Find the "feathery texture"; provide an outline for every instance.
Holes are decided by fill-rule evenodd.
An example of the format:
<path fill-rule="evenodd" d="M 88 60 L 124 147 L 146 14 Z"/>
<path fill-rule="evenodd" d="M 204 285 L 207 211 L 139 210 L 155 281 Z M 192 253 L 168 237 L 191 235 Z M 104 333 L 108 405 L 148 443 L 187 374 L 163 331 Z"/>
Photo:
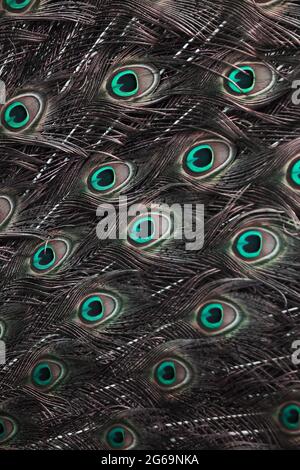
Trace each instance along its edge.
<path fill-rule="evenodd" d="M 0 5 L 0 78 L 6 83 L 6 103 L 0 106 L 0 293 L 0 337 L 6 344 L 6 363 L 0 366 L 0 446 L 4 449 L 264 449 L 298 448 L 300 441 L 300 368 L 292 360 L 292 343 L 300 339 L 300 313 L 299 308 L 300 106 L 293 101 L 294 81 L 300 78 L 300 7 L 298 1 L 226 0 L 1 0 Z M 119 217 L 119 196 L 127 196 L 129 204 L 205 204 L 205 238 L 203 248 L 187 250 L 184 241 L 165 238 L 152 219 L 156 234 L 155 244 L 141 238 L 141 225 L 128 225 L 137 238 L 99 240 L 96 233 L 98 205 L 113 204 Z"/>

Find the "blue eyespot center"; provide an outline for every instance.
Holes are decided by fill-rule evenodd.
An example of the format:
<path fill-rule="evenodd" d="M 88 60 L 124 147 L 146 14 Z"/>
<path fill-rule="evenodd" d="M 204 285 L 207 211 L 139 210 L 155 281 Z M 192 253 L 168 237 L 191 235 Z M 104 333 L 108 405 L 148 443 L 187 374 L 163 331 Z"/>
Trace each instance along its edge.
<path fill-rule="evenodd" d="M 34 253 L 33 258 L 33 267 L 39 270 L 44 270 L 48 269 L 54 265 L 56 258 L 55 252 L 53 248 L 48 243 L 47 247 L 45 244 L 41 247 Z"/>
<path fill-rule="evenodd" d="M 185 159 L 185 164 L 188 169 L 189 170 L 194 173 L 201 173 L 205 172 L 209 170 L 213 167 L 214 161 L 214 151 L 210 145 L 205 144 L 203 145 L 199 145 L 190 150 Z"/>
<path fill-rule="evenodd" d="M 10 104 L 7 108 L 4 113 L 4 117 L 5 123 L 8 127 L 10 127 L 14 129 L 18 129 L 26 125 L 28 122 L 30 118 L 28 111 L 25 105 L 18 101 Z"/>
<path fill-rule="evenodd" d="M 300 159 L 299 159 L 293 163 L 290 169 L 290 178 L 293 184 L 300 187 Z"/>
<path fill-rule="evenodd" d="M 16 10 L 25 8 L 27 6 L 31 3 L 31 0 L 5 0 L 4 5 L 12 9 L 16 9 Z"/>
<path fill-rule="evenodd" d="M 156 378 L 157 382 L 163 385 L 173 385 L 176 381 L 176 369 L 175 365 L 173 361 L 164 361 L 157 367 L 156 374 Z"/>
<path fill-rule="evenodd" d="M 134 223 L 132 228 L 130 232 L 129 231 L 129 236 L 134 242 L 143 244 L 148 242 L 152 240 L 154 236 L 155 232 L 155 224 L 153 219 L 151 216 L 147 216 L 139 219 Z"/>
<path fill-rule="evenodd" d="M 262 235 L 259 231 L 255 230 L 248 230 L 239 236 L 237 241 L 236 246 L 237 251 L 240 256 L 246 259 L 250 259 L 255 258 L 259 256 L 262 250 L 263 244 L 263 239 Z"/>
<path fill-rule="evenodd" d="M 138 76 L 133 70 L 127 69 L 116 74 L 112 80 L 111 85 L 112 92 L 116 95 L 120 97 L 129 97 L 133 96 L 138 92 L 139 88 Z"/>
<path fill-rule="evenodd" d="M 211 329 L 216 329 L 221 327 L 222 325 L 224 317 L 224 310 L 222 304 L 218 303 L 212 303 L 205 306 L 200 310 L 200 314 L 199 318 L 200 324 L 206 328 Z"/>
<path fill-rule="evenodd" d="M 125 440 L 125 429 L 119 426 L 113 428 L 108 432 L 107 437 L 108 444 L 113 448 L 120 448 L 124 446 Z"/>
<path fill-rule="evenodd" d="M 90 179 L 92 188 L 97 191 L 106 191 L 114 187 L 116 180 L 116 174 L 114 168 L 110 166 L 106 166 L 101 168 L 94 171 Z"/>
<path fill-rule="evenodd" d="M 101 320 L 103 318 L 105 309 L 102 301 L 100 297 L 98 296 L 91 296 L 91 297 L 85 300 L 82 305 L 81 310 L 81 314 L 83 319 L 89 322 L 93 322 Z"/>
<path fill-rule="evenodd" d="M 256 81 L 255 71 L 252 67 L 240 65 L 238 68 L 235 68 L 230 71 L 228 76 L 227 85 L 230 90 L 238 94 L 245 94 L 249 93 L 254 89 Z"/>
<path fill-rule="evenodd" d="M 51 383 L 53 379 L 53 375 L 52 374 L 51 369 L 48 364 L 45 362 L 40 364 L 39 364 L 34 368 L 32 376 L 35 384 L 41 386 L 47 386 Z"/>
<path fill-rule="evenodd" d="M 299 430 L 300 430 L 300 406 L 296 404 L 289 404 L 285 406 L 284 406 L 281 411 L 279 417 L 281 424 L 288 430 L 294 431 Z"/>

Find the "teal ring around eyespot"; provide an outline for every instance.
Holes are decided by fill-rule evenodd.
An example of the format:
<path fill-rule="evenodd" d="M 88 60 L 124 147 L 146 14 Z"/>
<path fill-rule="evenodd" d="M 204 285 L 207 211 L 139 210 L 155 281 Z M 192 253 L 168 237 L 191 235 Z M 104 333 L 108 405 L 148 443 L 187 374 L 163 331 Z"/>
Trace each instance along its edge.
<path fill-rule="evenodd" d="M 157 381 L 162 385 L 166 386 L 173 385 L 176 380 L 176 368 L 173 361 L 163 361 L 156 369 L 155 373 Z M 171 379 L 165 379 L 163 376 L 166 367 L 170 367 L 173 369 L 174 373 L 174 377 Z"/>
<path fill-rule="evenodd" d="M 231 71 L 228 77 L 227 83 L 230 89 L 235 92 L 239 94 L 245 94 L 250 92 L 254 89 L 256 81 L 255 73 L 252 67 L 248 66 L 241 66 L 237 69 L 235 69 Z M 245 89 L 241 89 L 234 83 L 238 83 L 236 81 L 236 75 L 242 71 L 250 71 L 253 77 L 253 84 L 249 87 Z"/>
<path fill-rule="evenodd" d="M 204 144 L 203 145 L 199 145 L 194 148 L 187 154 L 186 159 L 186 164 L 189 169 L 193 172 L 198 173 L 202 173 L 206 171 L 207 171 L 213 167 L 215 156 L 214 158 L 214 153 L 213 149 L 210 145 Z M 209 149 L 212 153 L 212 159 L 210 163 L 204 167 L 200 168 L 193 163 L 198 159 L 194 156 L 198 151 L 203 149 Z"/>
<path fill-rule="evenodd" d="M 255 230 L 250 230 L 245 232 L 239 236 L 236 244 L 236 248 L 239 254 L 243 257 L 247 259 L 257 258 L 256 257 L 261 253 L 262 247 L 263 237 L 261 233 L 259 231 Z M 246 238 L 253 235 L 259 237 L 260 241 L 260 249 L 253 253 L 246 252 L 243 247 L 248 244 Z"/>
<path fill-rule="evenodd" d="M 123 97 L 129 97 L 133 96 L 138 92 L 139 88 L 139 83 L 137 74 L 132 70 L 128 69 L 126 69 L 116 74 L 113 78 L 111 82 L 111 88 L 113 93 L 118 96 Z M 119 79 L 125 75 L 128 74 L 134 75 L 137 85 L 135 89 L 131 91 L 127 92 L 123 92 L 121 89 L 122 85 L 118 84 Z"/>
<path fill-rule="evenodd" d="M 30 118 L 28 111 L 25 105 L 18 101 L 10 104 L 6 109 L 4 113 L 4 116 L 5 124 L 12 128 L 17 129 L 22 127 L 26 125 L 28 122 Z M 25 108 L 26 114 L 26 118 L 20 123 L 15 123 L 10 117 L 10 113 L 16 106 L 22 106 L 24 110 Z"/>
<path fill-rule="evenodd" d="M 40 270 L 44 270 L 48 269 L 54 265 L 56 260 L 56 255 L 54 250 L 49 244 L 46 246 L 44 245 L 37 250 L 33 256 L 33 267 L 36 269 Z M 53 260 L 46 265 L 40 265 L 39 258 L 40 253 L 47 248 L 47 249 L 51 249 L 53 254 Z"/>
<path fill-rule="evenodd" d="M 113 448 L 120 448 L 124 446 L 125 436 L 125 429 L 119 426 L 111 429 L 107 434 L 107 441 L 109 445 Z M 117 433 L 121 433 L 122 437 L 123 435 L 123 440 L 120 442 L 115 442 L 115 437 Z"/>
<path fill-rule="evenodd" d="M 35 367 L 32 373 L 32 379 L 35 384 L 41 386 L 45 386 L 50 385 L 53 379 L 53 375 L 49 366 L 47 362 L 42 362 L 44 363 L 41 363 L 36 366 Z M 39 375 L 41 370 L 45 368 L 47 368 L 50 372 L 49 379 L 45 380 L 40 380 Z"/>
<path fill-rule="evenodd" d="M 138 232 L 137 228 L 144 222 L 152 222 L 152 223 L 154 227 L 155 223 L 152 217 L 148 216 L 144 216 L 146 217 L 138 218 L 134 223 L 131 231 L 129 232 L 129 236 L 134 242 L 142 244 L 147 243 L 147 242 L 152 240 L 154 234 L 152 234 L 147 237 L 138 237 L 137 232 Z"/>
<path fill-rule="evenodd" d="M 212 303 L 205 306 L 201 309 L 200 316 L 200 321 L 205 328 L 212 329 L 216 329 L 223 325 L 222 324 L 224 319 L 224 310 L 222 304 L 218 303 Z M 218 322 L 214 323 L 209 322 L 208 318 L 210 314 L 210 310 L 213 308 L 217 308 L 222 311 L 221 312 L 221 318 Z"/>
<path fill-rule="evenodd" d="M 18 9 L 22 9 L 29 5 L 31 2 L 31 0 L 25 0 L 21 3 L 18 3 L 14 0 L 5 0 L 4 5 L 5 6 L 9 7 L 7 8 Z"/>
<path fill-rule="evenodd" d="M 290 170 L 290 177 L 292 181 L 295 185 L 300 186 L 300 159 L 298 160 L 292 164 L 292 166 Z"/>
<path fill-rule="evenodd" d="M 113 167 L 109 165 L 98 169 L 93 172 L 90 179 L 90 183 L 93 189 L 97 191 L 105 191 L 112 188 L 115 184 L 116 180 L 116 173 Z M 106 170 L 111 170 L 113 173 L 114 177 L 113 182 L 108 185 L 103 186 L 99 185 L 98 180 L 99 175 Z"/>
<path fill-rule="evenodd" d="M 0 434 L 0 440 L 1 444 L 6 441 L 10 439 L 16 434 L 18 430 L 18 426 L 16 421 L 10 417 L 8 416 L 3 416 L 3 414 L 1 418 L 0 416 L 0 424 L 3 430 Z M 12 429 L 8 432 L 6 421 L 9 421 L 10 425 Z"/>
<path fill-rule="evenodd" d="M 3 419 L 0 419 L 0 425 L 3 429 L 2 433 L 1 431 L 0 434 L 0 438 L 1 440 L 4 436 L 5 438 L 5 423 Z"/>
<path fill-rule="evenodd" d="M 98 321 L 102 319 L 104 315 L 104 306 L 102 301 L 100 297 L 95 295 L 90 297 L 84 301 L 81 307 L 81 314 L 83 319 L 89 322 L 94 322 Z M 88 312 L 90 303 L 95 301 L 100 302 L 102 307 L 102 312 L 99 314 L 94 316 L 90 316 Z"/>
<path fill-rule="evenodd" d="M 282 408 L 280 412 L 279 418 L 281 423 L 287 430 L 294 431 L 300 430 L 300 406 L 296 404 L 289 404 Z M 294 423 L 289 422 L 289 418 L 291 410 L 292 411 L 296 411 L 298 414 L 298 422 Z"/>

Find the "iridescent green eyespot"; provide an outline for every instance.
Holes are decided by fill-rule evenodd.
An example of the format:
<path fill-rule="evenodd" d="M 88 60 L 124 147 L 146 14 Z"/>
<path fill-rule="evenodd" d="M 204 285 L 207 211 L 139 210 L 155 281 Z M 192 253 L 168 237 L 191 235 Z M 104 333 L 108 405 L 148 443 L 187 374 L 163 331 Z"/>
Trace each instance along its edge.
<path fill-rule="evenodd" d="M 155 245 L 159 242 L 170 237 L 173 229 L 173 223 L 169 214 L 161 212 L 155 212 L 151 211 L 150 213 L 139 215 L 132 220 L 128 226 L 127 231 L 127 239 L 130 244 L 141 249 L 146 249 Z"/>
<path fill-rule="evenodd" d="M 161 388 L 167 390 L 171 390 L 176 389 L 183 386 L 190 380 L 191 374 L 189 368 L 185 364 L 185 363 L 178 359 L 166 358 L 158 363 L 154 368 L 154 372 L 153 375 L 155 383 Z"/>
<path fill-rule="evenodd" d="M 82 318 L 88 322 L 94 322 L 98 321 L 102 319 L 104 315 L 104 306 L 100 296 L 94 295 L 84 301 L 81 307 L 81 314 Z"/>
<path fill-rule="evenodd" d="M 93 172 L 90 179 L 90 183 L 92 187 L 95 191 L 106 191 L 110 189 L 115 185 L 116 181 L 116 175 L 115 171 L 113 167 L 109 165 L 108 165 L 98 169 Z"/>
<path fill-rule="evenodd" d="M 125 429 L 122 427 L 118 426 L 113 428 L 109 431 L 107 435 L 107 439 L 108 443 L 111 448 L 119 449 L 123 447 L 125 442 Z"/>
<path fill-rule="evenodd" d="M 108 292 L 102 292 L 94 293 L 85 298 L 80 304 L 78 314 L 79 320 L 89 327 L 96 327 L 101 324 L 112 318 L 120 311 L 121 305 L 121 300 L 116 294 Z"/>
<path fill-rule="evenodd" d="M 5 110 L 4 114 L 4 118 L 5 124 L 9 127 L 13 129 L 18 129 L 24 126 L 29 122 L 30 116 L 28 111 L 26 107 L 23 103 L 19 101 L 12 102 Z"/>
<path fill-rule="evenodd" d="M 201 173 L 205 172 L 209 170 L 213 167 L 214 161 L 214 152 L 212 146 L 207 144 L 199 145 L 190 150 L 186 157 L 185 163 L 187 167 L 191 172 L 196 173 Z"/>
<path fill-rule="evenodd" d="M 33 258 L 33 267 L 38 270 L 41 271 L 46 270 L 54 266 L 56 260 L 56 256 L 55 252 L 53 248 L 49 243 L 48 245 L 44 245 L 42 246 L 34 253 Z"/>
<path fill-rule="evenodd" d="M 132 430 L 129 427 L 122 424 L 116 424 L 110 428 L 106 433 L 105 439 L 107 445 L 110 449 L 121 450 L 126 450 L 131 449 L 135 446 L 136 442 L 136 436 Z"/>
<path fill-rule="evenodd" d="M 118 191 L 125 186 L 129 182 L 133 175 L 134 167 L 131 163 L 118 161 L 113 161 L 94 168 L 88 176 L 87 181 L 87 185 L 89 190 L 93 192 L 99 193 L 102 195 L 106 195 Z"/>
<path fill-rule="evenodd" d="M 135 243 L 142 244 L 148 243 L 149 241 L 153 240 L 155 231 L 155 223 L 153 217 L 149 216 L 145 216 L 135 221 L 130 232 L 129 231 L 129 236 Z"/>
<path fill-rule="evenodd" d="M 36 273 L 42 273 L 44 274 L 59 266 L 69 253 L 71 248 L 70 241 L 64 239 L 56 238 L 44 243 L 36 248 L 31 257 L 31 269 Z"/>
<path fill-rule="evenodd" d="M 62 379 L 65 374 L 64 366 L 60 362 L 56 360 L 49 359 L 45 359 L 37 363 L 34 367 L 31 374 L 31 381 L 34 386 L 41 389 L 48 390 L 52 388 Z"/>
<path fill-rule="evenodd" d="M 4 0 L 4 7 L 5 7 L 11 10 L 17 10 L 15 11 L 21 10 L 29 6 L 32 1 L 33 0 Z"/>
<path fill-rule="evenodd" d="M 295 432 L 300 431 L 300 405 L 295 403 L 290 403 L 288 404 L 283 406 L 279 414 L 279 420 L 281 424 L 286 431 L 291 431 Z"/>
<path fill-rule="evenodd" d="M 200 313 L 199 320 L 200 322 L 204 327 L 212 330 L 220 328 L 222 326 L 224 318 L 224 311 L 223 307 L 221 303 L 210 303 L 203 307 L 203 308 Z"/>
<path fill-rule="evenodd" d="M 277 73 L 270 65 L 264 62 L 256 62 L 258 61 L 249 63 L 245 62 L 232 64 L 232 65 L 225 73 L 225 77 L 223 81 L 224 91 L 228 94 L 240 100 L 247 101 L 247 103 L 257 106 L 263 105 L 265 101 L 269 101 L 273 98 L 273 94 L 268 93 L 275 85 L 277 81 Z"/>
<path fill-rule="evenodd" d="M 16 433 L 18 429 L 17 424 L 13 418 L 4 415 L 0 415 L 0 444 L 1 444 L 7 441 L 13 437 Z"/>
<path fill-rule="evenodd" d="M 33 371 L 32 378 L 34 383 L 39 386 L 47 386 L 52 382 L 53 378 L 52 374 L 51 369 L 48 364 L 45 362 L 36 366 Z"/>
<path fill-rule="evenodd" d="M 182 166 L 185 173 L 200 181 L 200 180 L 210 178 L 215 174 L 226 168 L 232 161 L 236 154 L 237 149 L 232 143 L 224 138 L 220 138 L 208 135 L 205 139 L 195 144 L 185 152 L 182 158 Z"/>
<path fill-rule="evenodd" d="M 238 325 L 242 319 L 241 310 L 240 308 L 231 302 L 223 300 L 214 299 L 202 305 L 197 311 L 194 325 L 201 330 L 202 333 L 209 336 L 219 335 L 230 331 Z"/>
<path fill-rule="evenodd" d="M 43 96 L 32 91 L 25 93 L 19 95 L 10 100 L 2 107 L 0 115 L 1 119 L 1 126 L 7 131 L 14 133 L 22 133 L 28 131 L 32 126 L 38 122 L 42 115 L 46 104 L 46 100 Z"/>
<path fill-rule="evenodd" d="M 125 69 L 116 74 L 113 78 L 111 83 L 111 87 L 112 91 L 116 96 L 123 97 L 129 97 L 133 96 L 137 94 L 139 89 L 139 82 L 137 74 L 133 70 Z"/>
<path fill-rule="evenodd" d="M 143 64 L 135 63 L 137 64 L 126 65 L 116 68 L 106 81 L 106 90 L 110 96 L 112 98 L 118 101 L 125 101 L 128 103 L 133 100 L 137 104 L 144 101 L 141 99 L 148 95 L 156 89 L 159 84 L 160 78 L 160 73 L 154 67 L 149 64 Z"/>
<path fill-rule="evenodd" d="M 256 77 L 255 70 L 251 66 L 247 65 L 240 65 L 230 71 L 228 75 L 227 85 L 234 93 L 241 94 L 246 94 L 250 93 L 254 89 L 256 82 Z"/>
<path fill-rule="evenodd" d="M 246 259 L 250 259 L 257 258 L 260 254 L 262 250 L 263 240 L 262 234 L 257 230 L 248 230 L 241 234 L 238 239 L 236 244 L 236 248 L 238 252 L 242 257 Z"/>
<path fill-rule="evenodd" d="M 157 368 L 156 372 L 156 376 L 157 382 L 164 386 L 168 386 L 172 385 L 176 383 L 176 367 L 174 361 L 163 361 Z"/>
<path fill-rule="evenodd" d="M 246 262 L 261 262 L 264 260 L 268 260 L 274 257 L 278 253 L 282 246 L 281 240 L 274 230 L 274 232 L 265 228 L 250 227 L 240 232 L 235 238 L 233 244 L 233 251 L 236 256 Z"/>
<path fill-rule="evenodd" d="M 289 182 L 294 188 L 299 189 L 300 189 L 300 159 L 298 158 L 297 160 L 293 161 L 291 165 L 289 166 L 287 174 L 287 178 Z"/>

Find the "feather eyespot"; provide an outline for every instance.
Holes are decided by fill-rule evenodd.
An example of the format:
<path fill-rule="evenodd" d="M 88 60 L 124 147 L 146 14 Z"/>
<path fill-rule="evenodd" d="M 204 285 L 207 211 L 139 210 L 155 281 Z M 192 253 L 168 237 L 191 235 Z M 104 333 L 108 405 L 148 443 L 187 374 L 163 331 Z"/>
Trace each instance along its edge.
<path fill-rule="evenodd" d="M 31 383 L 35 388 L 47 391 L 51 389 L 59 383 L 65 375 L 65 369 L 64 365 L 57 360 L 49 359 L 43 359 L 36 364 L 32 370 L 30 380 Z"/>
<path fill-rule="evenodd" d="M 275 74 L 270 67 L 262 63 L 248 63 L 245 62 L 241 63 L 237 63 L 225 72 L 224 89 L 229 94 L 236 97 L 249 100 L 266 93 L 272 88 L 275 82 Z"/>
<path fill-rule="evenodd" d="M 213 140 L 207 139 L 196 144 L 184 154 L 182 163 L 184 171 L 189 175 L 199 179 L 209 177 L 220 171 L 232 161 L 236 153 L 236 149 L 231 143 L 224 140 Z"/>
<path fill-rule="evenodd" d="M 16 434 L 17 430 L 17 425 L 15 421 L 10 417 L 2 415 L 0 415 L 0 444 L 4 443 L 10 439 Z"/>
<path fill-rule="evenodd" d="M 44 108 L 44 104 L 42 98 L 38 95 L 34 93 L 25 93 L 27 94 L 20 95 L 7 102 L 4 106 L 1 112 L 1 125 L 7 130 L 14 133 L 26 131 L 27 130 L 37 123 L 41 116 Z"/>
<path fill-rule="evenodd" d="M 283 431 L 287 433 L 300 433 L 300 403 L 292 402 L 282 405 L 280 409 L 279 408 L 278 419 L 279 423 Z"/>
<path fill-rule="evenodd" d="M 123 162 L 110 162 L 93 169 L 88 178 L 88 187 L 92 192 L 104 194 L 109 194 L 118 190 L 125 186 L 133 175 L 133 168 L 131 164 Z"/>
<path fill-rule="evenodd" d="M 136 444 L 136 437 L 133 431 L 129 427 L 122 424 L 115 424 L 106 431 L 105 436 L 105 442 L 109 449 L 116 450 L 128 450 L 133 448 Z"/>
<path fill-rule="evenodd" d="M 9 12 L 18 14 L 19 13 L 23 13 L 31 9 L 35 4 L 37 0 L 3 0 L 3 8 Z"/>
<path fill-rule="evenodd" d="M 82 301 L 79 307 L 78 314 L 79 320 L 87 326 L 92 327 L 96 327 L 110 319 L 114 317 L 120 310 L 120 300 L 114 295 L 107 292 L 100 292 L 98 293 L 91 294 Z"/>
<path fill-rule="evenodd" d="M 289 166 L 287 170 L 287 174 L 286 176 L 288 184 L 294 189 L 299 190 L 300 190 L 300 159 L 298 156 Z"/>
<path fill-rule="evenodd" d="M 251 228 L 249 227 L 238 234 L 235 238 L 233 244 L 233 251 L 236 257 L 243 260 L 243 261 L 255 263 L 271 259 L 277 254 L 280 248 L 280 243 L 277 235 L 269 230 L 264 228 Z"/>
<path fill-rule="evenodd" d="M 213 300 L 203 305 L 198 309 L 196 317 L 197 327 L 206 335 L 212 336 L 222 334 L 231 330 L 237 326 L 241 322 L 241 317 L 240 313 L 236 307 L 232 304 L 226 302 L 222 300 Z"/>
<path fill-rule="evenodd" d="M 11 199 L 5 196 L 0 196 L 0 227 L 7 223 L 11 216 L 14 210 L 14 205 Z"/>
<path fill-rule="evenodd" d="M 151 212 L 140 215 L 136 217 L 129 223 L 127 233 L 128 233 L 127 240 L 132 246 L 145 249 L 152 247 L 170 236 L 173 228 L 173 224 L 170 215 L 166 213 L 150 211 Z"/>
<path fill-rule="evenodd" d="M 62 239 L 57 238 L 49 241 L 38 246 L 35 250 L 31 257 L 31 269 L 36 273 L 47 273 L 60 265 L 64 260 L 70 251 L 70 244 L 68 240 Z"/>
<path fill-rule="evenodd" d="M 107 91 L 112 98 L 116 100 L 129 101 L 137 101 L 151 94 L 156 89 L 159 84 L 160 76 L 157 70 L 151 66 L 147 65 L 133 64 L 120 67 L 114 71 L 107 81 L 106 86 Z"/>
<path fill-rule="evenodd" d="M 166 358 L 158 363 L 154 368 L 153 373 L 154 381 L 161 389 L 168 390 L 172 390 L 180 388 L 189 382 L 191 377 L 191 373 L 188 367 L 181 360 L 173 358 Z"/>

